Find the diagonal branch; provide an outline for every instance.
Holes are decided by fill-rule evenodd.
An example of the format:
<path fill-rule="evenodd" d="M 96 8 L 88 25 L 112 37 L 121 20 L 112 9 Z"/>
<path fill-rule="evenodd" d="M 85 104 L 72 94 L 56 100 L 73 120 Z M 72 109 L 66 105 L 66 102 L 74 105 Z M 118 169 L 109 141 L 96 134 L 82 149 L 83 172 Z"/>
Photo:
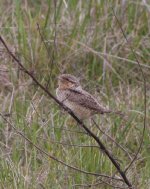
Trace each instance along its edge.
<path fill-rule="evenodd" d="M 117 162 L 110 153 L 105 146 L 100 140 L 85 124 L 68 108 L 55 97 L 39 82 L 23 65 L 20 61 L 9 49 L 2 37 L 0 35 L 0 40 L 8 52 L 8 53 L 22 69 L 29 77 L 31 77 L 36 84 L 51 98 L 65 110 L 73 117 L 80 126 L 84 128 L 87 133 L 96 141 L 99 146 L 100 150 L 101 150 L 105 153 L 112 163 L 116 168 L 123 179 L 125 183 L 126 183 L 129 188 L 132 188 L 132 185 L 128 179 L 126 175 L 118 164 Z"/>

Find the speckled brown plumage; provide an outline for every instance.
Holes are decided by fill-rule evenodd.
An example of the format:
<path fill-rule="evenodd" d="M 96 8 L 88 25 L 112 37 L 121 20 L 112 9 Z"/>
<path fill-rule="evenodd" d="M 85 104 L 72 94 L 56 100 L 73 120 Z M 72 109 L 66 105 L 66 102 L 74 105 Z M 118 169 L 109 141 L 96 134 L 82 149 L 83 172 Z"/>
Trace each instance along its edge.
<path fill-rule="evenodd" d="M 85 119 L 88 118 L 94 114 L 99 114 L 110 113 L 113 111 L 109 110 L 108 110 L 102 107 L 96 99 L 90 94 L 84 90 L 82 88 L 80 84 L 79 79 L 69 74 L 63 74 L 58 77 L 58 87 L 56 90 L 57 99 L 64 103 L 67 107 L 71 109 L 77 117 L 81 119 Z"/>

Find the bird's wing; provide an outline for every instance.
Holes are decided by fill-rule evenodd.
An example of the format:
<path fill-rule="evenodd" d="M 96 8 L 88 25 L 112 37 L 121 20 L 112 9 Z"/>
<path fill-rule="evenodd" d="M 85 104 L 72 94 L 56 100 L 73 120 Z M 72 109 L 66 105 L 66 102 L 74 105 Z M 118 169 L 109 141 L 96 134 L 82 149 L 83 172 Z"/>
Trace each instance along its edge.
<path fill-rule="evenodd" d="M 91 110 L 104 114 L 102 113 L 108 113 L 111 111 L 104 109 L 106 108 L 101 107 L 99 103 L 94 99 L 94 97 L 87 92 L 83 90 L 74 89 L 70 89 L 65 92 L 67 93 L 66 96 L 67 96 L 66 100 L 68 100 L 74 102 L 79 105 L 83 106 L 88 109 L 92 109 Z"/>

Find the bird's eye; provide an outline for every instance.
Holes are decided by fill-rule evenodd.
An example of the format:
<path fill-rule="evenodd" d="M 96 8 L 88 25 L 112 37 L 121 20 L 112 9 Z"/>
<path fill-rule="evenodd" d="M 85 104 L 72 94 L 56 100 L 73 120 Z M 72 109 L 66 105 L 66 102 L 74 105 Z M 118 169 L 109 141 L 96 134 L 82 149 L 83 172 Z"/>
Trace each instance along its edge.
<path fill-rule="evenodd" d="M 71 83 L 76 83 L 67 78 L 65 78 L 65 80 Z"/>

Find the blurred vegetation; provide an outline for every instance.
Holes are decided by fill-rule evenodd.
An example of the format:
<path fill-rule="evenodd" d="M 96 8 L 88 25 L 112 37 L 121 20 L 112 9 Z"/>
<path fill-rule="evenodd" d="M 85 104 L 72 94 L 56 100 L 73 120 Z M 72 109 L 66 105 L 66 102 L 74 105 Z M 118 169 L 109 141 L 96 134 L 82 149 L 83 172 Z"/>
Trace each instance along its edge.
<path fill-rule="evenodd" d="M 0 0 L 0 33 L 7 42 L 13 53 L 18 57 L 28 70 L 32 72 L 36 78 L 54 94 L 57 86 L 57 76 L 62 73 L 69 73 L 79 77 L 84 88 L 96 96 L 103 105 L 115 110 L 120 110 L 126 113 L 128 117 L 126 121 L 116 116 L 95 116 L 96 121 L 103 131 L 109 135 L 127 150 L 129 154 L 133 157 L 139 146 L 141 138 L 143 126 L 144 98 L 143 78 L 135 57 L 131 50 L 130 45 L 132 46 L 142 67 L 145 76 L 147 81 L 147 119 L 149 122 L 149 118 L 150 70 L 150 45 L 149 41 L 150 33 L 150 24 L 149 20 L 150 12 L 150 5 L 148 1 L 112 0 L 89 0 L 85 1 L 79 0 L 45 0 L 41 1 L 37 0 Z M 0 44 L 0 101 L 1 113 L 5 114 L 10 121 L 31 140 L 47 152 L 52 154 L 67 163 L 84 170 L 104 174 L 112 175 L 116 170 L 105 155 L 95 148 L 89 147 L 82 147 L 68 146 L 70 144 L 83 145 L 95 145 L 94 141 L 88 136 L 82 133 L 83 129 L 78 127 L 76 123 L 66 114 L 62 113 L 59 107 L 40 90 L 27 75 L 26 76 L 8 55 L 2 44 Z M 14 131 L 11 126 L 1 119 L 0 122 L 0 134 L 1 138 L 0 143 L 1 152 L 0 161 L 0 188 L 26 188 L 49 188 L 54 189 L 58 188 L 62 189 L 67 188 L 85 188 L 84 185 L 93 184 L 97 181 L 94 176 L 86 175 L 72 170 L 50 159 L 48 159 L 29 144 Z M 137 188 L 148 189 L 150 181 L 150 160 L 149 156 L 150 140 L 149 129 L 147 126 L 142 149 L 139 155 L 138 159 L 129 171 L 127 175 Z M 121 164 L 123 169 L 127 166 L 130 161 L 123 151 L 117 147 L 104 135 L 93 126 L 92 123 L 85 122 L 102 140 L 111 151 Z M 121 24 L 129 43 L 127 43 L 123 35 L 115 17 L 112 9 L 114 9 L 115 13 Z M 104 184 L 96 185 L 90 188 L 112 188 Z M 68 145 L 63 145 L 55 142 L 61 142 Z"/>

